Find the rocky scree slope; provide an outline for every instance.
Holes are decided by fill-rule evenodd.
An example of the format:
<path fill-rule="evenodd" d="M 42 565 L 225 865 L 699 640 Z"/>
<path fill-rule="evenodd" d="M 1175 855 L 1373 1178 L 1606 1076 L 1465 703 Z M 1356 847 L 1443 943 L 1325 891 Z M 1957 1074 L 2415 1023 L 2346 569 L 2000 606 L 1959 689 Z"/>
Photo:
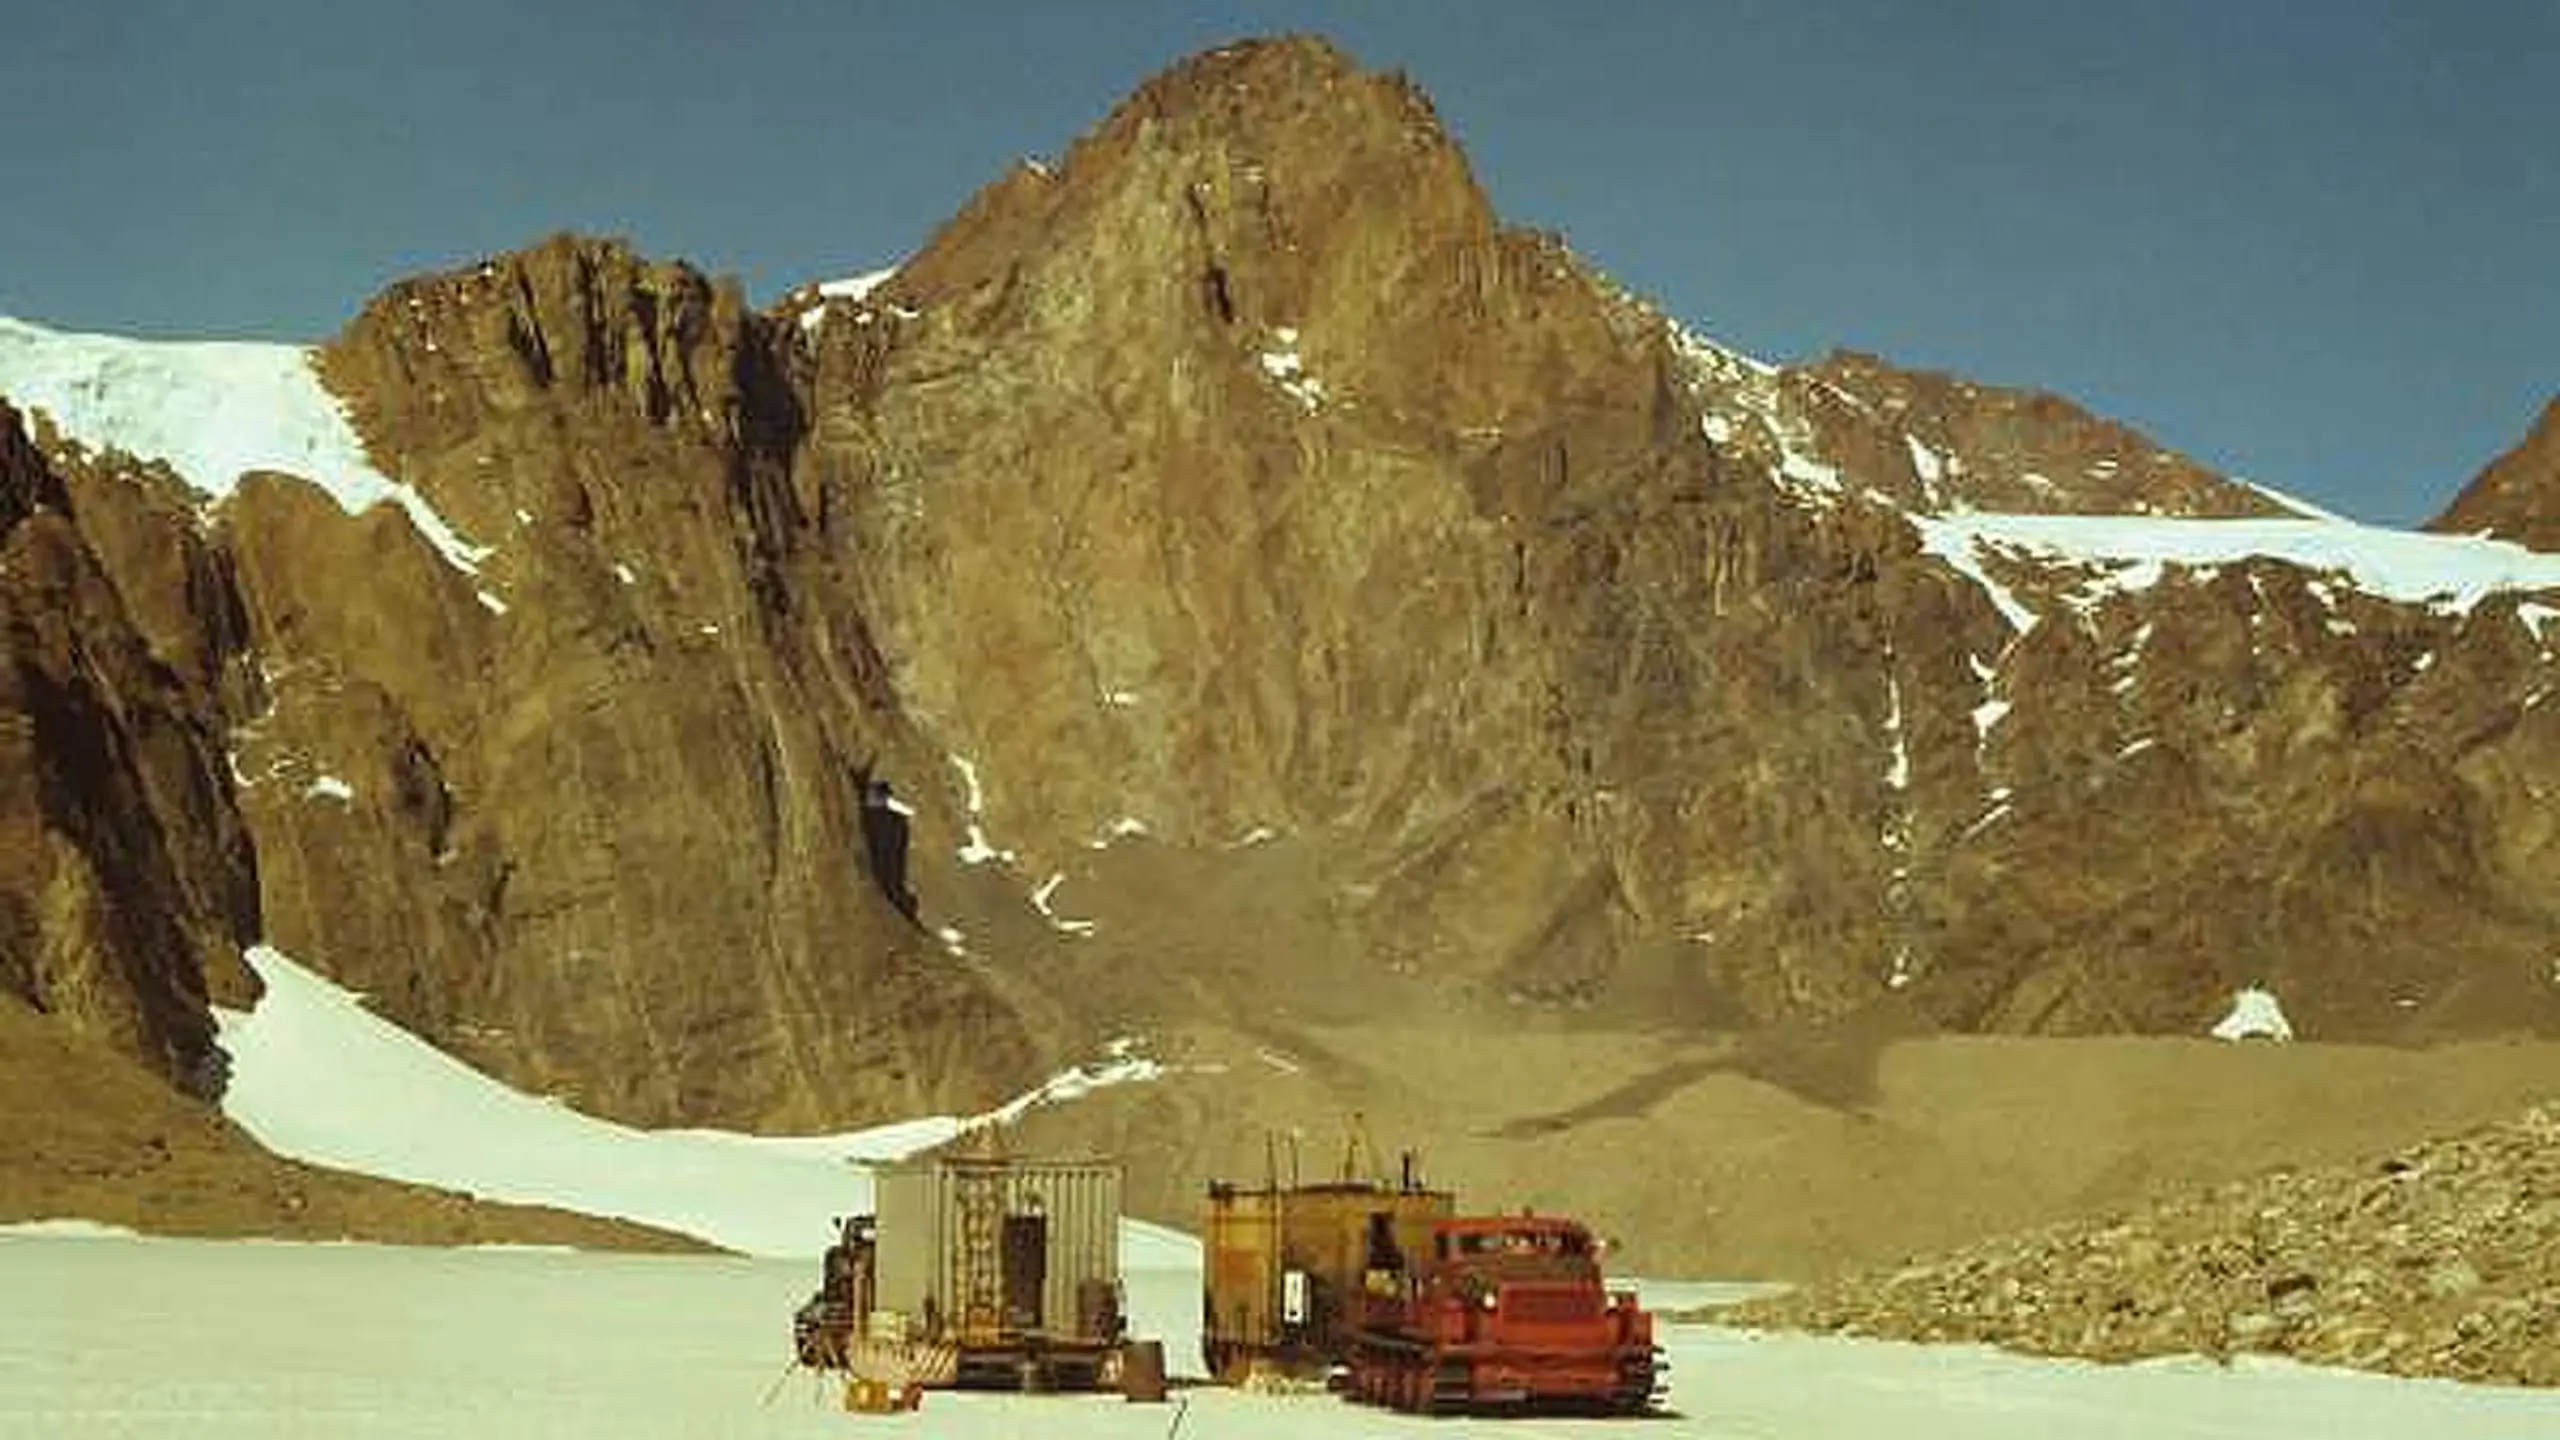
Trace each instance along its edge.
<path fill-rule="evenodd" d="M 2560 1111 L 2545 1105 L 2511 1121 L 2362 1163 L 2271 1174 L 2126 1214 L 2033 1231 L 1717 1313 L 1725 1320 L 1916 1340 L 1982 1342 L 2039 1353 L 2122 1361 L 2176 1354 L 2274 1353 L 2314 1363 L 2502 1384 L 2560 1385 Z"/>
<path fill-rule="evenodd" d="M 2283 507 L 2063 402 L 1841 356 L 1801 370 L 1765 366 L 1682 331 L 1547 236 L 1501 227 L 1421 92 L 1312 40 L 1213 50 L 1149 82 L 1059 160 L 1001 177 L 884 281 L 750 310 L 733 284 L 575 236 L 390 288 L 320 355 L 372 453 L 467 544 L 439 548 L 390 506 L 349 518 L 307 484 L 261 475 L 201 509 L 160 501 L 177 541 L 93 547 L 178 743 L 165 795 L 137 763 L 22 724 L 28 777 L 97 775 L 126 818 L 97 826 L 196 916 L 195 971 L 239 983 L 223 948 L 259 936 L 363 991 L 400 1023 L 513 1082 L 624 1120 L 813 1125 L 985 1103 L 1114 1034 L 1205 1025 L 1239 1044 L 1308 1013 L 1690 1033 L 1818 1022 L 1889 1004 L 1924 1029 L 2201 1032 L 2240 984 L 2273 985 L 2305 1035 L 2410 1039 L 2552 1027 L 2560 895 L 2553 593 L 2518 582 L 2436 599 L 2279 557 L 2144 562 L 1996 530 L 1983 511 L 2261 517 Z M 60 909 L 16 932 L 134 968 L 147 951 L 96 913 Z M 201 1005 L 181 986 L 164 1005 L 101 990 L 95 1011 L 164 1009 L 166 1069 L 203 1059 Z M 1122 847 L 1197 856 L 1199 883 L 1151 890 L 1109 883 Z M 85 484 L 35 509 L 124 514 L 154 489 Z M 31 844 L 82 848 L 70 809 L 26 804 Z M 1221 868 L 1286 881 L 1285 902 L 1215 882 Z"/>

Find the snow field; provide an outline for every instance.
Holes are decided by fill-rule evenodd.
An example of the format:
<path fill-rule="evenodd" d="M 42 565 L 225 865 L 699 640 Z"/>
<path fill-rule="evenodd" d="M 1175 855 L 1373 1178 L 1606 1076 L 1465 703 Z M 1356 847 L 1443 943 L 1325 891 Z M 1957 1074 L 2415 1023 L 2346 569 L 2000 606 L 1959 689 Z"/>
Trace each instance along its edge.
<path fill-rule="evenodd" d="M 37 1440 L 180 1435 L 192 1440 L 471 1436 L 478 1440 L 756 1436 L 1165 1437 L 1177 1411 L 1105 1396 L 930 1395 L 918 1414 L 850 1417 L 812 1377 L 788 1370 L 789 1314 L 816 1282 L 815 1262 L 0 1235 L 0 1411 L 0 1434 Z M 2201 1359 L 2113 1368 L 1938 1347 L 1668 1326 L 1672 1417 L 1651 1423 L 1558 1419 L 1436 1421 L 1359 1409 L 1324 1394 L 1274 1396 L 1198 1387 L 1177 1388 L 1185 1440 L 1367 1436 L 1571 1437 L 1960 1437 L 1964 1440 L 2266 1440 L 2277 1437 L 2545 1439 L 2560 1432 L 2560 1394 L 2372 1377 L 2261 1362 L 2224 1368 Z M 1164 1338 L 1176 1371 L 1196 1368 L 1197 1264 L 1131 1271 L 1128 1284 L 1135 1332 Z"/>
<path fill-rule="evenodd" d="M 872 1184 L 862 1162 L 895 1159 L 949 1140 L 979 1122 L 1008 1120 L 1033 1105 L 1071 1100 L 1099 1086 L 1155 1078 L 1155 1062 L 1127 1052 L 1062 1074 L 983 1117 L 933 1116 L 829 1136 L 761 1137 L 709 1130 L 643 1131 L 586 1116 L 553 1101 L 511 1090 L 365 1009 L 359 998 L 266 945 L 245 954 L 267 988 L 251 1012 L 216 1011 L 221 1043 L 234 1062 L 223 1111 L 273 1152 L 319 1165 L 464 1191 L 483 1197 L 623 1218 L 690 1234 L 744 1254 L 813 1256 L 834 1240 L 833 1218 L 869 1208 Z M 1126 1239 L 1136 1246 L 1162 1246 L 1164 1232 L 1137 1226 Z"/>

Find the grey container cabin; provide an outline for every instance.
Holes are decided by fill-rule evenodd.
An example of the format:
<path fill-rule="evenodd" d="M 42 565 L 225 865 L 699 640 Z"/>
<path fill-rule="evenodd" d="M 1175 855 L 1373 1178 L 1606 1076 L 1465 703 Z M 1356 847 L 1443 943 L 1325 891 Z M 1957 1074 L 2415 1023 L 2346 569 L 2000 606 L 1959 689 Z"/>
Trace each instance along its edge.
<path fill-rule="evenodd" d="M 880 1166 L 874 1172 L 877 1244 L 874 1324 L 924 1342 L 957 1347 L 961 1380 L 1074 1388 L 1098 1381 L 1124 1332 L 1118 1253 L 1122 1168 L 1112 1160 L 933 1155 Z"/>

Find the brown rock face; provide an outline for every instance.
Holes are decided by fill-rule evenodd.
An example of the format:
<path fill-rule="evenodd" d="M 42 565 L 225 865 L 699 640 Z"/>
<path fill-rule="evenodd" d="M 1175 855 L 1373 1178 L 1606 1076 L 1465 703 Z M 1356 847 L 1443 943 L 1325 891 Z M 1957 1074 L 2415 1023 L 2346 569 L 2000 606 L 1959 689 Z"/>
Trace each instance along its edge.
<path fill-rule="evenodd" d="M 1590 989 L 1631 922 L 1622 824 L 1585 807 L 1615 730 L 1677 704 L 1696 676 L 1686 618 L 1712 578 L 1690 550 L 1703 526 L 1783 526 L 1763 498 L 1722 491 L 1709 450 L 1679 405 L 1660 332 L 1609 306 L 1576 261 L 1549 240 L 1502 231 L 1421 97 L 1310 42 L 1221 51 L 1150 84 L 1070 152 L 1055 176 L 1020 172 L 981 197 L 860 313 L 828 320 L 808 353 L 812 465 L 847 530 L 894 687 L 945 747 L 997 778 L 985 814 L 1038 875 L 1127 815 L 1170 843 L 1213 848 L 1264 829 L 1323 838 L 1367 946 L 1389 966 L 1510 975 L 1509 988 Z M 1454 866 L 1497 883 L 1500 904 L 1448 884 Z"/>
<path fill-rule="evenodd" d="M 796 420 L 763 359 L 766 329 L 726 286 L 604 243 L 560 239 L 522 255 L 393 288 L 327 351 L 326 373 L 350 392 L 369 442 L 490 555 L 467 577 L 422 546 L 393 511 L 332 523 L 317 495 L 287 484 L 247 486 L 229 517 L 246 603 L 279 681 L 250 762 L 267 784 L 246 801 L 261 831 L 270 937 L 367 991 L 396 1018 L 511 1078 L 627 1120 L 750 1119 L 786 1124 L 986 1102 L 1042 1050 L 989 979 L 943 957 L 870 870 L 861 805 L 864 781 L 910 747 L 841 574 L 783 468 Z"/>
<path fill-rule="evenodd" d="M 218 1091 L 223 1067 L 206 1010 L 208 987 L 237 1004 L 249 992 L 239 948 L 254 936 L 257 916 L 255 859 L 224 777 L 213 699 L 225 624 L 218 562 L 192 533 L 166 476 L 83 476 L 71 485 L 27 438 L 17 411 L 0 404 L 0 858 L 0 986 L 39 1012 L 135 1055 L 179 1087 L 204 1096 Z M 131 589 L 112 579 L 101 552 L 134 558 Z M 148 638 L 155 634 L 191 668 L 183 672 L 161 662 Z"/>
<path fill-rule="evenodd" d="M 2543 551 L 2560 551 L 2560 398 L 2548 404 L 2526 438 L 2489 466 L 2465 488 L 2449 508 L 2426 527 L 2433 531 L 2464 534 L 2481 533 Z"/>
<path fill-rule="evenodd" d="M 996 780 L 985 813 L 1039 875 L 1127 815 L 1191 848 L 1276 828 L 1316 847 L 1331 945 L 1369 957 L 1368 1005 L 1551 1005 L 1594 1024 L 1748 1024 L 1840 1014 L 1903 986 L 1937 1024 L 2069 1032 L 2202 1029 L 2236 983 L 2300 981 L 2327 1035 L 2554 1020 L 2532 959 L 2551 927 L 2553 894 L 2527 867 L 2477 861 L 2539 832 L 2485 776 L 2549 763 L 2548 718 L 2528 701 L 2550 661 L 2508 601 L 2460 617 L 2349 597 L 2326 578 L 2273 562 L 2190 572 L 2073 604 L 2091 575 L 2023 560 L 2001 578 L 2057 619 L 2022 635 L 1917 541 L 1901 506 L 2247 516 L 2281 507 L 2061 401 L 1840 356 L 1808 371 L 1766 371 L 1683 340 L 1546 241 L 1500 230 L 1418 98 L 1309 41 L 1222 50 L 1148 85 L 1050 173 L 1024 168 L 990 189 L 879 293 L 826 313 L 800 359 L 821 508 L 844 516 L 891 683 L 923 727 Z M 2459 692 L 2483 712 L 2457 723 L 2441 707 Z"/>

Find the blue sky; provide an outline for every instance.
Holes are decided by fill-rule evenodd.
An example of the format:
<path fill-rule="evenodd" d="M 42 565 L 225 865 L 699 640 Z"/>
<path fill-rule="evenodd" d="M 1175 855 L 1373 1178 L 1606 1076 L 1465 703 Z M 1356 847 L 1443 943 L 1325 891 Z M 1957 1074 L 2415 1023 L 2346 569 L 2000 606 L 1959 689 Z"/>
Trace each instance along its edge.
<path fill-rule="evenodd" d="M 1605 270 L 1721 340 L 1778 360 L 1850 345 L 1911 364 L 2058 391 L 2209 462 L 2379 522 L 2419 521 L 2525 429 L 2560 379 L 2560 0 L 1800 0 L 1375 3 L 605 3 L 601 0 L 109 0 L 22 8 L 9 19 L 0 100 L 0 312 L 66 327 L 160 335 L 319 338 L 390 280 L 577 228 L 742 277 L 759 303 L 793 282 L 891 263 L 1014 159 L 1059 152 L 1150 72 L 1237 35 L 1312 29 L 1425 86 L 1507 218 L 1559 230 Z"/>

